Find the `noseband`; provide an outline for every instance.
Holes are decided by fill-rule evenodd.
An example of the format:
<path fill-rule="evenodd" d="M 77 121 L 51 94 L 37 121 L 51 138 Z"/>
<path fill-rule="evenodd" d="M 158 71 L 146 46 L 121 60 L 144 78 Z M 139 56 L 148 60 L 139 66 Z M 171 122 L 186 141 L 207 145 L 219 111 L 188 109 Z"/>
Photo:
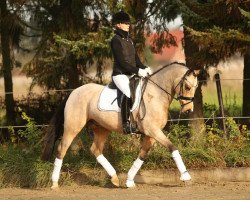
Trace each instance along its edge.
<path fill-rule="evenodd" d="M 186 78 L 187 74 L 188 76 L 192 71 L 188 69 L 187 71 L 183 76 L 179 82 L 175 87 L 175 90 L 178 86 L 179 84 L 180 86 L 180 88 L 178 96 L 175 98 L 174 96 L 174 99 L 179 100 L 185 100 L 189 102 L 182 104 L 181 105 L 182 107 L 194 101 L 194 97 L 189 97 L 181 95 L 182 93 L 183 95 L 183 85 L 185 80 L 187 80 Z"/>

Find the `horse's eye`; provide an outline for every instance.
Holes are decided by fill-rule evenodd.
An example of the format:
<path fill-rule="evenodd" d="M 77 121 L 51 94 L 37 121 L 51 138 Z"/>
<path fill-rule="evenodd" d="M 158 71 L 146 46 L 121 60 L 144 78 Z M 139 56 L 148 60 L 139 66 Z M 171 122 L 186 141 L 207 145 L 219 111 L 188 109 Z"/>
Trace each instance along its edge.
<path fill-rule="evenodd" d="M 191 87 L 189 85 L 185 84 L 185 89 L 186 91 L 190 91 L 191 89 Z"/>

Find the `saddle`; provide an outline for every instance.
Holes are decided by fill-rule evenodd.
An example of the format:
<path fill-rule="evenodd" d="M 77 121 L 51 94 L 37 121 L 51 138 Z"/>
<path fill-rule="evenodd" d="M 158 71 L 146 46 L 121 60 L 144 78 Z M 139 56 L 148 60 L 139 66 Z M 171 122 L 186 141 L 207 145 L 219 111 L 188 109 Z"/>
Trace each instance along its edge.
<path fill-rule="evenodd" d="M 116 86 L 113 82 L 110 82 L 109 84 L 105 86 L 100 95 L 98 102 L 98 109 L 101 111 L 111 111 L 120 112 L 121 101 L 122 93 Z M 139 105 L 141 98 L 141 79 L 138 77 L 134 77 L 130 82 L 132 102 L 133 105 L 131 111 L 135 110 Z"/>

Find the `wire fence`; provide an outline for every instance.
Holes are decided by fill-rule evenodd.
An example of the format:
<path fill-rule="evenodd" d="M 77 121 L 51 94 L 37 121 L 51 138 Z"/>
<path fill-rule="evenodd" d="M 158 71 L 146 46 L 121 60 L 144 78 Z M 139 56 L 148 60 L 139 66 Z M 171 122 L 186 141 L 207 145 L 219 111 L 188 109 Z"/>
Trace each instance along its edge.
<path fill-rule="evenodd" d="M 211 116 L 213 117 L 195 118 L 183 118 L 173 119 L 169 119 L 168 122 L 172 122 L 189 121 L 202 120 L 206 121 L 211 120 L 220 120 L 229 118 L 238 119 L 250 119 L 250 116 L 243 116 L 245 117 L 235 116 L 217 117 Z M 239 79 L 231 78 L 229 79 L 221 79 L 203 80 L 199 80 L 199 82 L 216 81 L 250 81 L 250 79 Z M 50 90 L 44 90 L 39 93 L 45 94 L 47 93 L 66 92 L 70 92 L 74 90 L 75 89 L 54 89 Z M 25 128 L 28 126 L 26 125 L 8 125 L 6 126 L 0 126 L 0 129 L 7 129 L 11 127 L 12 128 Z M 36 125 L 33 126 L 37 127 L 45 127 L 50 126 L 47 124 L 40 124 Z M 29 98 L 35 92 L 29 92 L 26 97 Z M 0 96 L 0 102 L 2 105 L 4 101 L 2 96 Z M 7 95 L 10 94 L 14 94 L 14 92 L 6 92 L 3 94 Z"/>
<path fill-rule="evenodd" d="M 250 119 L 250 116 L 244 117 L 234 117 L 228 116 L 230 117 L 212 117 L 208 118 L 210 117 L 198 118 L 186 118 L 174 119 L 170 119 L 166 121 L 171 122 L 187 121 L 204 120 L 204 121 L 213 120 L 225 119 L 229 118 L 238 119 Z M 5 129 L 12 128 L 16 129 L 17 128 L 25 128 L 29 126 L 27 125 L 9 125 L 4 126 L 0 126 L 0 129 Z M 32 125 L 35 127 L 41 127 L 41 128 L 49 126 L 49 124 L 39 124 L 37 125 Z"/>
<path fill-rule="evenodd" d="M 228 79 L 224 78 L 225 79 L 220 79 L 204 80 L 200 80 L 197 82 L 202 82 L 215 81 L 213 82 L 220 81 L 250 81 L 250 79 L 238 79 L 232 78 Z M 50 90 L 46 90 L 40 92 L 42 93 L 58 92 L 69 92 L 75 90 L 73 89 L 54 89 Z M 13 90 L 12 92 L 6 92 L 8 91 L 4 92 L 4 95 L 13 94 L 14 94 Z M 28 95 L 33 93 L 34 92 L 29 92 Z M 0 98 L 3 98 L 1 95 Z"/>

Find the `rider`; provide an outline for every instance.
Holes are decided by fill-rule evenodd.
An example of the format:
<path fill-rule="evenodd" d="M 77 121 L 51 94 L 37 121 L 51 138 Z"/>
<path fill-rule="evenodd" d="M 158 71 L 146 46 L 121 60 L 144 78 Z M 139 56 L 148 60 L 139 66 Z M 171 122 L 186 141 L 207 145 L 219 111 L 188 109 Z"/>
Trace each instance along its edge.
<path fill-rule="evenodd" d="M 150 68 L 143 65 L 139 58 L 137 54 L 132 40 L 129 34 L 130 22 L 130 18 L 128 14 L 123 11 L 121 11 L 114 14 L 112 20 L 112 24 L 114 28 L 114 35 L 111 41 L 111 47 L 114 59 L 113 70 L 112 77 L 113 81 L 120 91 L 123 93 L 121 103 L 121 112 L 123 128 L 124 133 L 132 133 L 136 131 L 135 126 L 131 124 L 129 120 L 131 105 L 131 96 L 129 84 L 130 80 L 129 79 L 133 74 L 137 75 L 141 77 L 145 77 L 152 73 Z"/>

